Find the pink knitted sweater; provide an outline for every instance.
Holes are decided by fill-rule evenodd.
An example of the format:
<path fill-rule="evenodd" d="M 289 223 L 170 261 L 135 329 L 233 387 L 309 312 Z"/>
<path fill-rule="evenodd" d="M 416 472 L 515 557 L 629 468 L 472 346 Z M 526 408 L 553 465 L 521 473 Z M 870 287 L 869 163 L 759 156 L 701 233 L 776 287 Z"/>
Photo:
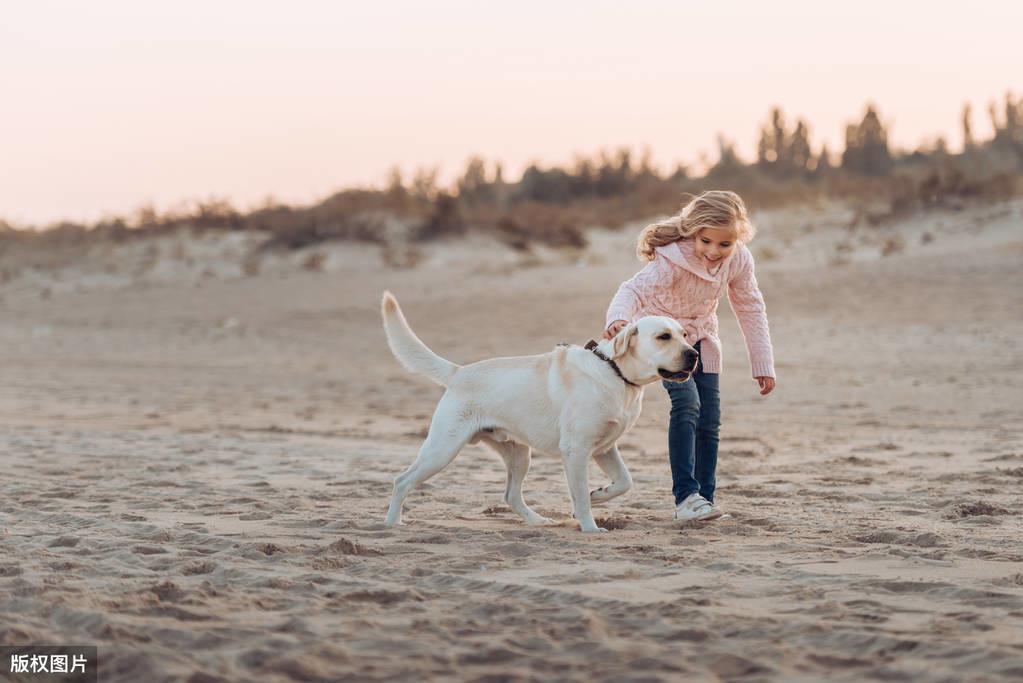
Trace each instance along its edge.
<path fill-rule="evenodd" d="M 744 336 L 753 377 L 775 377 L 773 355 L 765 304 L 754 274 L 754 259 L 748 248 L 739 242 L 714 275 L 706 269 L 695 254 L 692 240 L 682 239 L 655 249 L 655 258 L 631 278 L 621 284 L 607 311 L 605 328 L 616 320 L 632 321 L 646 315 L 664 315 L 678 320 L 687 331 L 687 341 L 691 344 L 701 341 L 701 362 L 705 373 L 720 373 L 722 364 L 722 348 L 718 333 L 717 305 L 725 290 Z"/>

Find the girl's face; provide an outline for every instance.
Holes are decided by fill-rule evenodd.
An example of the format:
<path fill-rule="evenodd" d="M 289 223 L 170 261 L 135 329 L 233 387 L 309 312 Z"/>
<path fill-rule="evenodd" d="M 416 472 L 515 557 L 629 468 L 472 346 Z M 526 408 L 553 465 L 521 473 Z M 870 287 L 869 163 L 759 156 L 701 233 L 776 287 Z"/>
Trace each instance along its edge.
<path fill-rule="evenodd" d="M 737 235 L 733 227 L 723 228 L 706 227 L 702 229 L 694 237 L 694 251 L 709 270 L 714 270 L 734 251 Z"/>

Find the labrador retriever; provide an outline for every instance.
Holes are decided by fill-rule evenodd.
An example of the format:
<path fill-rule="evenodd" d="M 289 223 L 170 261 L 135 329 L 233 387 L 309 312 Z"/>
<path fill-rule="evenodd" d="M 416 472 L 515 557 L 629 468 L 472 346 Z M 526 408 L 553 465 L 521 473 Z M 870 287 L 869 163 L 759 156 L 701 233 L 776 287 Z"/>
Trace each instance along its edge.
<path fill-rule="evenodd" d="M 384 328 L 391 351 L 407 370 L 421 374 L 446 388 L 433 414 L 428 434 L 412 466 L 396 477 L 385 525 L 402 525 L 402 504 L 412 489 L 446 467 L 466 444 L 481 442 L 500 454 L 507 468 L 506 503 L 530 525 L 554 523 L 529 507 L 522 497 L 522 485 L 530 464 L 531 450 L 562 456 L 573 510 L 583 532 L 602 532 L 593 519 L 591 505 L 603 503 L 629 490 L 633 481 L 616 445 L 620 437 L 634 425 L 640 414 L 644 385 L 663 379 L 680 382 L 688 380 L 696 366 L 698 352 L 686 342 L 683 326 L 669 317 L 647 316 L 626 325 L 614 338 L 585 346 L 561 345 L 541 355 L 493 358 L 461 366 L 438 356 L 414 334 L 391 292 L 384 292 L 381 305 Z M 591 457 L 612 482 L 590 493 L 586 475 Z"/>

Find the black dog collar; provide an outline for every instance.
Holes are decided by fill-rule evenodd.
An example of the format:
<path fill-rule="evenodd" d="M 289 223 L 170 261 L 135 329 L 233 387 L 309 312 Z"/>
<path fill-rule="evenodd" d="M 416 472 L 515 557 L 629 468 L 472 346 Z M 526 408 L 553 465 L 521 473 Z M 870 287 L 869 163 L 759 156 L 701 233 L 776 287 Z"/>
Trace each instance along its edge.
<path fill-rule="evenodd" d="M 636 387 L 640 386 L 630 381 L 624 376 L 615 362 L 598 349 L 598 343 L 592 339 L 586 343 L 584 348 L 593 352 L 600 359 L 608 363 L 617 375 L 627 384 Z"/>

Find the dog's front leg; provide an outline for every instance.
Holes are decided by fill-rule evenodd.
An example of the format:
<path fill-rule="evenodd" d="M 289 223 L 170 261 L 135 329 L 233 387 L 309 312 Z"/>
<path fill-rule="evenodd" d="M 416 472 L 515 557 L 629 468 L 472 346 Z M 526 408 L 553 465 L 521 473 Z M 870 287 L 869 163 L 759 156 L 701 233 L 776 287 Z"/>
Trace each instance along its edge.
<path fill-rule="evenodd" d="M 591 504 L 601 504 L 628 491 L 632 486 L 632 478 L 621 456 L 616 443 L 605 452 L 596 454 L 594 458 L 599 467 L 611 480 L 611 484 L 594 490 L 590 492 Z"/>
<path fill-rule="evenodd" d="M 593 518 L 589 493 L 587 475 L 588 462 L 591 456 L 591 449 L 572 447 L 562 450 L 567 480 L 573 506 L 574 517 L 579 521 L 581 531 L 586 533 L 603 532 L 607 530 L 597 526 Z"/>
<path fill-rule="evenodd" d="M 606 503 L 613 498 L 621 495 L 632 488 L 632 476 L 621 455 L 618 451 L 618 443 L 603 453 L 597 453 L 593 458 L 598 466 L 611 480 L 611 485 L 588 492 L 590 504 L 595 505 Z"/>

